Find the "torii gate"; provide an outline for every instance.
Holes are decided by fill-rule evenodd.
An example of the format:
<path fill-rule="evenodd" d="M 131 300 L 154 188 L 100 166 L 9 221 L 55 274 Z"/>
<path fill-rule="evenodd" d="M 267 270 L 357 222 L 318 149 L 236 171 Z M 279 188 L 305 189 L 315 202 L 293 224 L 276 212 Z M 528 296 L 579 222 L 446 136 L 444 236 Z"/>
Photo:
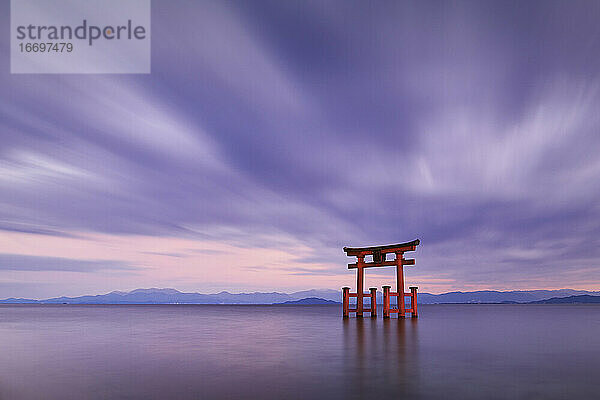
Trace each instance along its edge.
<path fill-rule="evenodd" d="M 383 286 L 383 318 L 389 318 L 391 313 L 398 313 L 399 318 L 404 318 L 406 313 L 410 312 L 413 318 L 418 317 L 417 308 L 417 286 L 410 287 L 411 293 L 404 293 L 404 286 L 403 265 L 415 265 L 415 259 L 405 259 L 403 256 L 404 252 L 411 251 L 415 251 L 420 242 L 418 239 L 413 241 L 404 243 L 388 245 L 357 248 L 344 247 L 343 249 L 348 256 L 353 256 L 357 257 L 357 263 L 352 264 L 348 264 L 348 269 L 357 269 L 357 293 L 350 293 L 350 287 L 342 287 L 343 299 L 343 314 L 344 318 L 349 317 L 349 312 L 355 312 L 357 317 L 363 317 L 363 312 L 370 312 L 372 317 L 376 317 L 377 310 L 376 299 L 376 288 L 370 288 L 370 293 L 364 293 L 363 285 L 364 283 L 364 269 L 372 267 L 396 266 L 396 292 L 390 292 L 391 286 Z M 390 297 L 394 296 L 398 297 L 398 309 L 390 309 Z M 357 297 L 357 304 L 355 309 L 349 309 L 349 297 Z M 371 298 L 371 307 L 367 309 L 364 308 L 363 299 L 366 295 Z M 411 308 L 406 310 L 405 303 L 405 297 L 411 297 Z M 387 260 L 387 253 L 394 253 L 396 256 L 395 260 Z M 365 263 L 364 258 L 368 255 L 373 256 L 373 261 Z"/>

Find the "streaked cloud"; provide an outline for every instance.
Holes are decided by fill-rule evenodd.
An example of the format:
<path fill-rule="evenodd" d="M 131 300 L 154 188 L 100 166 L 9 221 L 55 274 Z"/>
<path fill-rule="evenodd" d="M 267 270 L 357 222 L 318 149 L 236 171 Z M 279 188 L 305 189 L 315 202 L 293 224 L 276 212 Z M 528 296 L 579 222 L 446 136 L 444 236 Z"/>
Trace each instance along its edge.
<path fill-rule="evenodd" d="M 136 268 L 119 261 L 107 260 L 87 260 L 56 257 L 30 256 L 29 255 L 0 253 L 0 271 L 58 271 L 81 272 L 93 272 L 109 270 L 132 270 Z"/>
<path fill-rule="evenodd" d="M 442 4 L 423 2 L 190 2 L 154 2 L 152 75 L 144 76 L 9 75 L 7 68 L 0 77 L 0 236 L 27 241 L 29 248 L 5 244 L 0 251 L 39 257 L 119 260 L 143 268 L 124 284 L 103 277 L 83 281 L 70 275 L 54 283 L 59 295 L 77 285 L 89 291 L 132 289 L 138 286 L 174 286 L 180 289 L 232 289 L 338 287 L 352 282 L 341 247 L 422 239 L 416 266 L 407 273 L 425 291 L 481 288 L 510 289 L 575 287 L 600 290 L 600 138 L 598 134 L 600 99 L 600 8 L 592 3 L 485 1 Z M 0 279 L 53 281 L 41 272 L 36 276 L 0 275 Z M 371 274 L 374 284 L 389 279 L 386 271 Z M 3 4 L 0 21 L 9 26 L 8 4 Z"/>

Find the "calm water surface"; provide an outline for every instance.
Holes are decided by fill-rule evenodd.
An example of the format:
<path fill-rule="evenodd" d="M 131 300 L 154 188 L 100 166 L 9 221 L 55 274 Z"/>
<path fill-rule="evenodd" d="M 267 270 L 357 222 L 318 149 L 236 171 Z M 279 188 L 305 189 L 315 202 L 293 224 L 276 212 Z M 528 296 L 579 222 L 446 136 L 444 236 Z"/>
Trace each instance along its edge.
<path fill-rule="evenodd" d="M 600 397 L 600 305 L 423 305 L 418 320 L 341 319 L 341 306 L 207 306 L 185 305 L 144 306 L 0 305 L 0 399 L 346 399 L 395 397 L 409 399 L 592 399 Z"/>

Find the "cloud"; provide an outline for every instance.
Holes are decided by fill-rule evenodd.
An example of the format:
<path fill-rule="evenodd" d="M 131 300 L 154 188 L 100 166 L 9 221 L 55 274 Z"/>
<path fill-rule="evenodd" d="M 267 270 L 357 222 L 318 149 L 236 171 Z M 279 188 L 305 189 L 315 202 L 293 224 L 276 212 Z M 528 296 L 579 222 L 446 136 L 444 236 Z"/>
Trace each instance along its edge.
<path fill-rule="evenodd" d="M 111 260 L 85 260 L 68 258 L 56 257 L 33 256 L 27 255 L 0 253 L 0 271 L 54 271 L 83 272 L 87 273 L 111 270 L 119 270 L 128 271 L 138 269 L 122 262 Z"/>
<path fill-rule="evenodd" d="M 445 282 L 447 289 L 471 286 L 556 285 L 580 284 L 584 273 L 598 264 L 600 232 L 600 158 L 599 113 L 600 29 L 590 4 L 479 2 L 437 7 L 421 3 L 368 4 L 341 2 L 194 3 L 173 1 L 153 4 L 153 73 L 149 76 L 0 75 L 0 225 L 0 229 L 54 236 L 82 232 L 220 241 L 240 248 L 275 249 L 296 245 L 304 250 L 295 261 L 306 266 L 305 274 L 347 273 L 341 247 L 423 239 L 416 256 L 424 281 Z M 588 284 L 600 288 L 600 278 L 593 273 Z M 547 256 L 569 259 L 567 268 Z M 0 20 L 9 26 L 7 3 Z M 187 251 L 171 250 L 169 259 Z"/>
<path fill-rule="evenodd" d="M 158 252 L 150 251 L 141 252 L 144 254 L 155 255 L 167 257 L 182 258 L 188 257 L 188 255 L 183 253 L 165 252 Z"/>

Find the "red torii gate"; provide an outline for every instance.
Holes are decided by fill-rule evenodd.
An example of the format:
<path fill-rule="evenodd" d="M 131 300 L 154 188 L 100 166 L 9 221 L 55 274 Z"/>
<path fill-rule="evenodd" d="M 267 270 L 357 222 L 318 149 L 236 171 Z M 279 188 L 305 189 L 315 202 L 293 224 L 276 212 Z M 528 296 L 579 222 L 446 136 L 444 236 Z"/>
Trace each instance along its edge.
<path fill-rule="evenodd" d="M 377 288 L 370 288 L 370 293 L 364 293 L 364 269 L 372 267 L 396 266 L 396 292 L 390 292 L 391 286 L 383 286 L 383 318 L 389 318 L 391 313 L 398 313 L 399 318 L 404 318 L 406 313 L 410 312 L 413 318 L 418 317 L 417 308 L 417 286 L 410 287 L 411 293 L 404 293 L 404 286 L 403 265 L 415 265 L 415 260 L 403 258 L 404 252 L 415 251 L 420 242 L 418 239 L 410 242 L 388 245 L 357 248 L 344 247 L 343 249 L 347 255 L 357 257 L 357 263 L 348 264 L 348 269 L 357 269 L 357 293 L 350 293 L 350 287 L 342 287 L 343 299 L 343 317 L 348 318 L 350 312 L 355 312 L 357 317 L 363 317 L 363 312 L 370 312 L 371 317 L 376 317 L 377 312 L 376 295 Z M 390 309 L 390 298 L 395 296 L 398 298 L 398 309 Z M 349 297 L 357 297 L 357 303 L 356 308 L 350 309 L 349 304 Z M 371 306 L 365 309 L 363 302 L 364 296 L 371 297 Z M 406 310 L 405 303 L 405 297 L 411 297 L 411 308 Z M 387 260 L 387 253 L 394 253 L 397 257 L 393 260 Z M 373 262 L 364 261 L 367 255 L 373 256 Z"/>

